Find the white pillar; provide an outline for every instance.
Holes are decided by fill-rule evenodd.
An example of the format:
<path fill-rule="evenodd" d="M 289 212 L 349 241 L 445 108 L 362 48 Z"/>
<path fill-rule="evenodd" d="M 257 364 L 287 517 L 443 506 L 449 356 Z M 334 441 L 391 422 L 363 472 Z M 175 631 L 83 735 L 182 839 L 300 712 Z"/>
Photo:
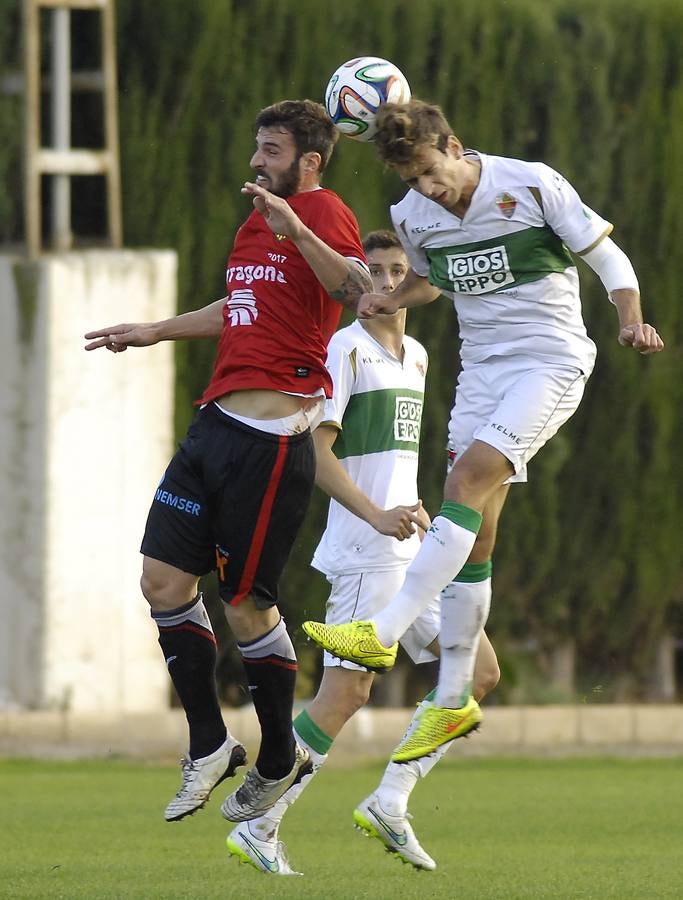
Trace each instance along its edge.
<path fill-rule="evenodd" d="M 105 350 L 85 353 L 83 333 L 101 326 L 166 318 L 176 312 L 176 254 L 171 251 L 102 251 L 47 254 L 31 265 L 18 257 L 0 256 L 0 707 L 63 708 L 75 711 L 146 711 L 167 707 L 169 683 L 146 602 L 141 597 L 139 544 L 151 498 L 172 452 L 174 361 L 171 343 L 114 355 Z"/>

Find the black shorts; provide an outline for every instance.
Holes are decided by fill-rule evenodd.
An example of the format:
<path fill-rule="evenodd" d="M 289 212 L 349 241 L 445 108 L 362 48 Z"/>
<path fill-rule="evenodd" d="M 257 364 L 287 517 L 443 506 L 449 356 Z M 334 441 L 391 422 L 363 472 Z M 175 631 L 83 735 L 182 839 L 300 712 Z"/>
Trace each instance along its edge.
<path fill-rule="evenodd" d="M 314 481 L 315 463 L 314 449 L 310 431 L 290 436 L 279 436 L 258 430 L 229 417 L 211 403 L 199 411 L 170 463 L 156 492 L 148 517 L 141 548 L 143 554 L 198 576 L 217 569 L 221 597 L 226 603 L 237 604 L 247 593 L 252 595 L 258 607 L 266 608 L 277 603 L 278 583 L 308 506 Z"/>

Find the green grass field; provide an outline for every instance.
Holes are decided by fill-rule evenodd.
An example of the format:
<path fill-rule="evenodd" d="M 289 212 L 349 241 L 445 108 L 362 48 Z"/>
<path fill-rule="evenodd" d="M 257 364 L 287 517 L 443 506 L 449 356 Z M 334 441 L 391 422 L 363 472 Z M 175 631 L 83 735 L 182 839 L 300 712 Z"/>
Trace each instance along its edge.
<path fill-rule="evenodd" d="M 177 788 L 178 770 L 172 766 L 142 765 L 119 761 L 77 763 L 0 761 L 0 896 L 11 898 L 223 898 L 318 898 L 322 900 L 468 898 L 679 898 L 683 896 L 683 759 L 457 760 L 442 763 L 415 791 L 411 805 L 416 833 L 439 866 L 434 873 L 418 872 L 384 852 L 378 841 L 367 838 L 351 826 L 352 807 L 373 787 L 382 770 L 381 764 L 324 770 L 290 813 L 281 833 L 295 867 L 305 872 L 304 878 L 266 876 L 227 857 L 223 843 L 230 826 L 220 818 L 219 804 L 227 790 L 220 788 L 205 810 L 178 824 L 165 824 L 161 810 Z"/>

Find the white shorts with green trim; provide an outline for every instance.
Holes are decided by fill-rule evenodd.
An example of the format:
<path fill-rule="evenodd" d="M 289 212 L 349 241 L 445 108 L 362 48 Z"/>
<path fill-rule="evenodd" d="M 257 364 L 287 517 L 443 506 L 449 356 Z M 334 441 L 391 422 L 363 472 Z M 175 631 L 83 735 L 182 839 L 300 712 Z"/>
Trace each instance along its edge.
<path fill-rule="evenodd" d="M 567 366 L 554 366 L 526 357 L 499 357 L 464 368 L 458 379 L 454 403 L 449 424 L 449 454 L 451 466 L 475 439 L 495 447 L 512 463 L 515 471 L 508 482 L 526 482 L 528 462 L 574 413 L 579 406 L 588 377 L 580 369 Z"/>
<path fill-rule="evenodd" d="M 327 624 L 345 624 L 353 619 L 360 620 L 371 619 L 387 605 L 399 591 L 405 578 L 407 565 L 389 570 L 332 576 L 327 576 L 331 586 L 331 592 L 327 603 L 325 620 Z M 415 663 L 431 662 L 438 658 L 426 648 L 438 637 L 440 627 L 440 600 L 435 596 L 424 612 L 413 623 L 400 640 L 400 644 Z M 343 661 L 325 651 L 323 661 L 324 666 L 346 668 L 361 671 L 368 671 L 363 667 L 348 661 Z"/>

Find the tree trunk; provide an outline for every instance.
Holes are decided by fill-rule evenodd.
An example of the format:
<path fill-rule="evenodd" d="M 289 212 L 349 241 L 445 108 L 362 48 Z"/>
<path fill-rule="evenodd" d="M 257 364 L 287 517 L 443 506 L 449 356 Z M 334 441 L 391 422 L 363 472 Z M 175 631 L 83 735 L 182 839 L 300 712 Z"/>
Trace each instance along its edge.
<path fill-rule="evenodd" d="M 671 634 L 665 633 L 658 640 L 648 683 L 646 687 L 646 700 L 654 702 L 671 702 L 676 699 L 675 642 Z"/>
<path fill-rule="evenodd" d="M 567 639 L 561 643 L 555 646 L 549 654 L 549 670 L 548 674 L 550 686 L 557 692 L 568 699 L 573 698 L 575 691 L 576 650 L 574 639 Z"/>

